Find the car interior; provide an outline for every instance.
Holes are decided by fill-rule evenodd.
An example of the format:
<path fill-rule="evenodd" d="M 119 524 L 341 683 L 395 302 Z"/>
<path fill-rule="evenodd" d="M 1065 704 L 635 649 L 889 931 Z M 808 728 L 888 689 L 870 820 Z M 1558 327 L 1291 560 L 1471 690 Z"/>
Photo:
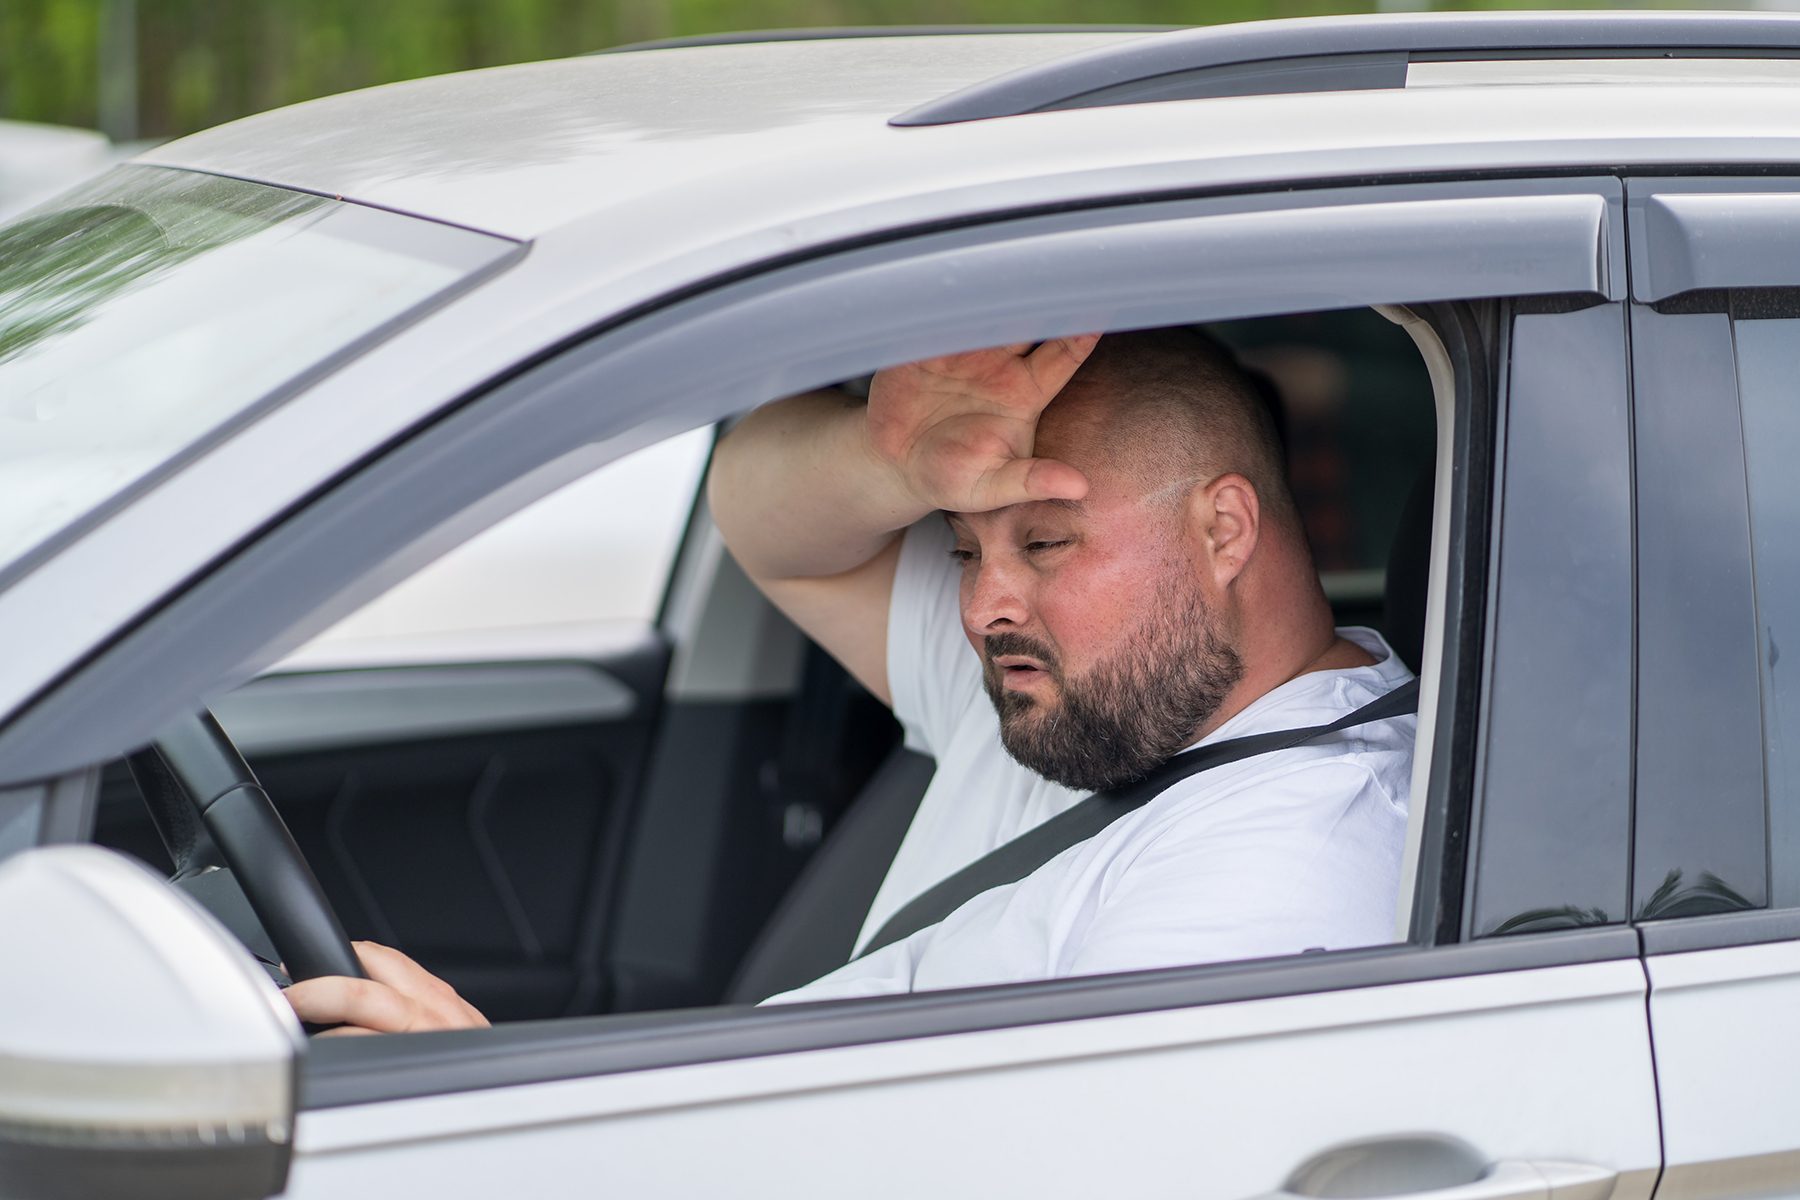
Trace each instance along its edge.
<path fill-rule="evenodd" d="M 561 638 L 551 623 L 509 644 L 440 637 L 424 659 L 299 653 L 216 705 L 352 938 L 377 940 L 409 953 L 496 1021 L 753 1003 L 825 973 L 848 959 L 867 908 L 932 773 L 931 760 L 899 747 L 898 727 L 883 707 L 767 604 L 732 563 L 706 513 L 696 466 L 675 490 L 682 500 L 655 578 L 654 611 L 609 626 L 605 637 Z M 1203 327 L 1236 354 L 1276 406 L 1294 490 L 1338 624 L 1375 626 L 1416 671 L 1424 643 L 1441 396 L 1404 310 L 1356 309 L 1229 321 Z M 95 837 L 170 874 L 175 864 L 124 760 L 105 771 Z M 605 571 L 605 526 L 640 519 L 631 507 L 577 512 L 594 531 L 554 549 L 568 555 L 595 553 Z M 538 503 L 567 505 L 572 488 Z"/>

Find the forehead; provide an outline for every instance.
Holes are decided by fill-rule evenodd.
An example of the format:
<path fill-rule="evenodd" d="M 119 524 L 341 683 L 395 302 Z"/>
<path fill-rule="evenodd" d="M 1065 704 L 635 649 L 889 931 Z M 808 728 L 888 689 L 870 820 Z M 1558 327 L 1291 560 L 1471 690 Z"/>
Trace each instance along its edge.
<path fill-rule="evenodd" d="M 1044 411 L 1034 441 L 1034 454 L 1070 463 L 1087 475 L 1096 492 L 1139 498 L 1167 484 L 1173 477 L 1191 475 L 1199 466 L 1201 445 L 1197 443 L 1190 413 L 1181 412 L 1173 401 L 1122 392 L 1110 378 L 1089 379 L 1078 375 Z"/>
<path fill-rule="evenodd" d="M 1040 456 L 1057 458 L 1085 467 L 1083 460 L 1115 452 L 1139 432 L 1120 396 L 1106 384 L 1078 374 L 1048 406 L 1041 415 L 1035 437 L 1035 451 Z"/>

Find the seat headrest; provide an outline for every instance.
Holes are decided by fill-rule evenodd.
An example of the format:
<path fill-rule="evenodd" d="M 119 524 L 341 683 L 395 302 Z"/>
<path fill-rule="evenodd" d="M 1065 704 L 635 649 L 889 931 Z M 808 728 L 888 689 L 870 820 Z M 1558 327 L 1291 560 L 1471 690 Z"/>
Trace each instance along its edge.
<path fill-rule="evenodd" d="M 1397 525 L 1387 564 L 1384 597 L 1384 633 L 1397 654 L 1416 673 L 1420 670 L 1429 578 L 1433 506 L 1435 493 L 1435 464 L 1427 463 L 1415 480 Z"/>

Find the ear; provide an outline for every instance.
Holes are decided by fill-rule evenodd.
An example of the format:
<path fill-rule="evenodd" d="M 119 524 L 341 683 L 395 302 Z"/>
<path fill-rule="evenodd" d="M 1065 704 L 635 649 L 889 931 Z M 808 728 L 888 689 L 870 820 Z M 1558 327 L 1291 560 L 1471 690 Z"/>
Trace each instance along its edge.
<path fill-rule="evenodd" d="M 1260 502 L 1253 484 L 1242 474 L 1226 473 L 1198 490 L 1190 498 L 1190 521 L 1204 550 L 1214 584 L 1221 589 L 1228 587 L 1241 573 L 1254 555 L 1260 537 Z"/>

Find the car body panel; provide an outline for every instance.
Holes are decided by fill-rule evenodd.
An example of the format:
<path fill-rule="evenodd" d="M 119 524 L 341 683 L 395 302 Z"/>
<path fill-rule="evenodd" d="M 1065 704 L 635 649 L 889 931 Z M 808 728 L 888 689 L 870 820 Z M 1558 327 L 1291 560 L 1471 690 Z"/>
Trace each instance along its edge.
<path fill-rule="evenodd" d="M 1784 941 L 1655 955 L 1648 960 L 1667 1166 L 1658 1195 L 1666 1200 L 1710 1200 L 1723 1197 L 1792 1194 L 1800 1185 L 1800 1152 L 1793 1132 L 1793 1115 L 1800 1100 L 1800 1043 L 1793 1014 L 1800 1011 L 1800 941 Z"/>
<path fill-rule="evenodd" d="M 544 1197 L 589 1195 L 603 1188 L 641 1194 L 838 1196 L 849 1179 L 868 1196 L 1119 1194 L 1235 1200 L 1276 1191 L 1304 1163 L 1339 1146 L 1426 1135 L 1463 1142 L 1486 1160 L 1578 1161 L 1616 1175 L 1616 1200 L 1648 1198 L 1659 1155 L 1641 964 L 1630 959 L 894 1042 L 303 1113 L 289 1195 L 297 1200 L 355 1189 L 424 1188 L 444 1197 L 482 1196 L 503 1185 Z"/>

